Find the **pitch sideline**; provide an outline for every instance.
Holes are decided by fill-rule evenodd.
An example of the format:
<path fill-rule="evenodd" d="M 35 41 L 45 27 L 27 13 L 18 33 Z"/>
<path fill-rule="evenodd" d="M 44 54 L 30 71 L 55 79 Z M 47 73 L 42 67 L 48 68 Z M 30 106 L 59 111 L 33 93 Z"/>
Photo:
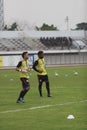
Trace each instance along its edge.
<path fill-rule="evenodd" d="M 87 102 L 87 100 L 81 100 L 83 101 L 73 102 L 69 102 L 58 104 L 50 105 L 38 106 L 24 109 L 18 109 L 5 111 L 0 112 L 0 113 L 4 114 L 8 113 L 12 113 L 24 111 L 33 110 L 39 109 L 52 107 L 59 106 L 67 105 L 74 104 Z"/>

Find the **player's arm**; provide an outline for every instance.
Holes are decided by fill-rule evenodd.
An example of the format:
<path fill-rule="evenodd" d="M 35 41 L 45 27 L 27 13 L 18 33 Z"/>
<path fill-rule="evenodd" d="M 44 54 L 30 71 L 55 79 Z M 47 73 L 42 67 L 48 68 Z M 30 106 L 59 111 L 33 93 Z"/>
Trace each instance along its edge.
<path fill-rule="evenodd" d="M 36 60 L 33 65 L 33 69 L 37 72 L 42 73 L 42 71 L 37 69 L 38 61 Z"/>
<path fill-rule="evenodd" d="M 22 70 L 20 68 L 22 64 L 21 60 L 16 67 L 16 71 L 20 71 L 21 73 Z"/>
<path fill-rule="evenodd" d="M 39 72 L 37 68 L 38 62 L 39 61 L 35 61 L 33 64 L 33 69 L 38 72 Z"/>

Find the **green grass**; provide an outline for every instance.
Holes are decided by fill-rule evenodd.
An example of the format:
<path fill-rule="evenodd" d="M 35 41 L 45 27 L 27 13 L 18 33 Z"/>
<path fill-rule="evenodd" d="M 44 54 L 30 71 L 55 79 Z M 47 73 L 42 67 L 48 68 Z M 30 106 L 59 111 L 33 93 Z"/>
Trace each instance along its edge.
<path fill-rule="evenodd" d="M 37 77 L 35 72 L 31 72 L 30 80 L 31 88 L 30 92 L 28 92 L 25 98 L 26 102 L 27 103 L 21 104 L 16 104 L 16 100 L 18 96 L 21 89 L 21 84 L 19 78 L 19 73 L 13 70 L 1 70 L 0 73 L 0 130 L 87 130 L 87 102 L 79 102 L 87 100 L 87 68 L 86 66 L 84 67 L 67 67 L 49 68 L 48 71 L 50 83 L 51 88 L 52 98 L 48 98 L 46 92 L 45 85 L 43 85 L 43 96 L 45 97 L 41 98 L 39 97 L 38 90 L 37 85 L 38 87 L 37 81 Z M 44 106 L 47 105 L 52 105 L 52 106 L 45 108 L 31 110 L 28 108 L 40 106 Z M 71 114 L 75 115 L 75 119 L 71 120 L 67 120 L 67 116 Z M 3 112 L 11 110 L 19 110 L 17 109 L 21 109 L 21 111 L 14 112 L 2 113 Z M 60 75 L 58 77 L 54 76 L 55 71 L 56 72 Z M 74 75 L 74 71 L 75 71 L 79 72 L 77 76 Z M 70 104 L 66 104 L 70 102 L 72 103 Z M 64 105 L 59 105 L 62 104 Z"/>

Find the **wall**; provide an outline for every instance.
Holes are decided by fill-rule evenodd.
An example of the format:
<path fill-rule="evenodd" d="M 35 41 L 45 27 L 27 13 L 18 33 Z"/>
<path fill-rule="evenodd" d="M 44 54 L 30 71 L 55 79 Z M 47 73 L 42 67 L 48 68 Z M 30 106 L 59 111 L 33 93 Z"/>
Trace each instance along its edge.
<path fill-rule="evenodd" d="M 70 53 L 56 54 L 47 54 L 46 53 L 45 58 L 47 65 L 54 65 L 52 66 L 59 65 L 71 65 L 75 64 L 73 65 L 78 64 L 87 64 L 87 52 L 83 53 Z"/>
<path fill-rule="evenodd" d="M 4 55 L 0 56 L 0 67 L 12 67 L 17 66 L 18 62 L 22 60 L 22 59 L 21 55 L 13 55 L 9 54 L 11 55 Z M 33 63 L 34 59 L 34 55 L 30 55 L 29 57 L 29 61 L 30 67 Z"/>
<path fill-rule="evenodd" d="M 62 65 L 66 65 L 70 64 L 68 65 L 72 64 L 70 65 L 75 64 L 87 64 L 87 51 L 80 52 L 76 51 L 68 52 L 70 51 L 56 52 L 50 52 L 52 51 L 48 52 L 49 51 L 45 52 L 45 57 L 46 65 L 50 66 L 49 65 L 53 66 Z M 22 59 L 21 57 L 21 53 L 19 51 L 19 54 L 15 54 L 17 53 L 10 54 L 10 51 L 9 54 L 0 54 L 0 67 L 13 67 L 17 65 L 19 61 L 23 60 Z M 37 52 L 33 52 L 29 54 L 29 62 L 32 67 L 33 62 L 37 59 Z"/>

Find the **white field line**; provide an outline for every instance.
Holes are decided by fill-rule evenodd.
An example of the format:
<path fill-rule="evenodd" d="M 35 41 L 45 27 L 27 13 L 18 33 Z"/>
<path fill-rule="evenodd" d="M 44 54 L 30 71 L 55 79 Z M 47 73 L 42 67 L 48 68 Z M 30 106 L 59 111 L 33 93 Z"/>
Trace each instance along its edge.
<path fill-rule="evenodd" d="M 24 111 L 33 110 L 45 108 L 53 107 L 58 106 L 62 106 L 66 105 L 75 104 L 87 102 L 87 100 L 81 100 L 83 101 L 73 102 L 69 102 L 58 104 L 49 105 L 39 106 L 29 108 L 23 109 L 18 109 L 5 111 L 0 112 L 1 113 L 5 114 L 6 113 L 12 113 Z"/>

